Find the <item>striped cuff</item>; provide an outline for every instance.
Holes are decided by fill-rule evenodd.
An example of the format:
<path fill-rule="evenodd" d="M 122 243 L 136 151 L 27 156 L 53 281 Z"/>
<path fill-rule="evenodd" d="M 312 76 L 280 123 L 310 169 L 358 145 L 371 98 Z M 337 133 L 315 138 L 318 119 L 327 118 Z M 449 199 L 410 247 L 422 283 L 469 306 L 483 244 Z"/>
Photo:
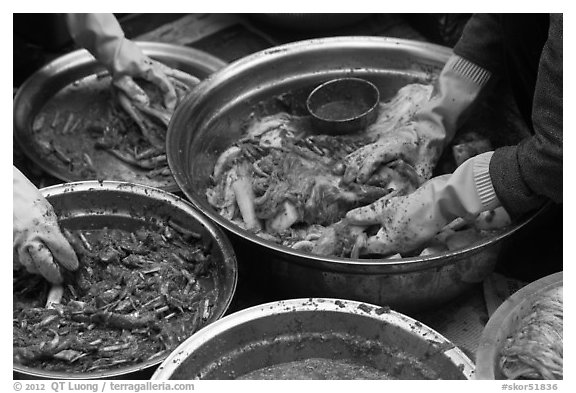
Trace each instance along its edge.
<path fill-rule="evenodd" d="M 445 66 L 445 69 L 449 69 L 478 85 L 481 88 L 487 84 L 491 77 L 491 72 L 457 55 L 452 55 L 449 59 Z"/>
<path fill-rule="evenodd" d="M 490 161 L 494 152 L 490 152 L 482 153 L 474 158 L 474 166 L 473 170 L 476 189 L 481 202 L 486 210 L 491 210 L 501 205 L 501 204 L 496 195 L 489 172 L 489 167 Z"/>

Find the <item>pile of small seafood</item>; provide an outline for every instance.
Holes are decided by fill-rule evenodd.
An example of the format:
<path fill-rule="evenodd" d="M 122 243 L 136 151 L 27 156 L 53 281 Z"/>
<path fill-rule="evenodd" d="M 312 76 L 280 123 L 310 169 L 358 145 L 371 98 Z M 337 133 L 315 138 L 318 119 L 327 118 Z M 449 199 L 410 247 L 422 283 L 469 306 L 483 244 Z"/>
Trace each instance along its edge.
<path fill-rule="evenodd" d="M 50 289 L 48 283 L 39 276 L 29 274 L 22 269 L 13 273 L 13 346 L 15 363 L 46 371 L 63 371 L 75 373 L 94 372 L 139 364 L 167 354 L 202 326 L 210 316 L 218 295 L 211 255 L 198 234 L 186 230 L 169 222 L 153 230 L 143 227 L 131 232 L 119 229 L 75 230 L 63 230 L 79 257 L 80 266 L 76 272 L 66 272 L 61 300 L 44 306 Z"/>
<path fill-rule="evenodd" d="M 530 311 L 519 323 L 518 328 L 508 337 L 501 351 L 498 365 L 503 375 L 508 379 L 546 379 L 550 380 L 563 378 L 563 291 L 561 287 L 559 290 L 552 290 L 544 294 L 532 304 Z"/>
<path fill-rule="evenodd" d="M 285 246 L 315 254 L 357 258 L 383 258 L 361 248 L 359 239 L 375 233 L 378 228 L 350 225 L 344 217 L 349 210 L 369 204 L 381 198 L 405 195 L 414 191 L 422 182 L 412 166 L 400 159 L 382 165 L 365 184 L 343 181 L 345 169 L 343 162 L 347 155 L 387 134 L 392 137 L 395 130 L 410 121 L 416 112 L 431 98 L 432 85 L 410 84 L 400 89 L 391 100 L 379 104 L 378 116 L 375 123 L 357 133 L 338 136 L 318 134 L 313 128 L 309 116 L 293 114 L 288 111 L 280 112 L 262 117 L 254 115 L 247 123 L 242 137 L 220 155 L 215 164 L 212 177 L 212 186 L 206 190 L 207 201 L 225 218 L 263 238 Z M 472 223 L 461 220 L 452 223 L 429 244 L 417 253 L 429 254 L 465 246 L 491 233 L 493 228 L 509 222 L 506 213 L 502 210 L 488 212 Z M 465 159 L 468 152 L 479 150 L 478 141 L 472 141 L 471 148 L 459 146 L 457 161 Z M 391 257 L 403 257 L 398 254 Z"/>
<path fill-rule="evenodd" d="M 172 176 L 167 164 L 165 146 L 166 131 L 172 113 L 163 106 L 162 95 L 156 86 L 146 81 L 139 80 L 138 84 L 144 89 L 150 99 L 150 105 L 139 105 L 132 102 L 122 93 L 118 94 L 111 86 L 111 77 L 107 74 L 89 76 L 68 85 L 47 102 L 35 118 L 32 127 L 35 142 L 41 155 L 48 160 L 76 175 L 82 180 L 104 178 L 108 178 L 98 163 L 104 160 L 114 157 L 136 169 L 145 171 L 148 178 L 162 178 Z M 179 103 L 191 88 L 192 81 L 183 81 L 170 77 L 176 91 Z"/>

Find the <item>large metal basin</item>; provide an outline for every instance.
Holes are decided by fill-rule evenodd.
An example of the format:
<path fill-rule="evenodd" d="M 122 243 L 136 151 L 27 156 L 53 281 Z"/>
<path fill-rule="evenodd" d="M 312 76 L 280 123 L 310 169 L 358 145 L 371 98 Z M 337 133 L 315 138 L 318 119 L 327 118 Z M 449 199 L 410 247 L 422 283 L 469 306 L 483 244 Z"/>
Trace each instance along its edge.
<path fill-rule="evenodd" d="M 305 97 L 315 86 L 329 79 L 352 76 L 365 78 L 378 85 L 382 102 L 393 96 L 401 86 L 414 82 L 430 82 L 436 77 L 451 53 L 448 48 L 421 42 L 375 37 L 339 37 L 298 42 L 262 51 L 231 64 L 201 83 L 176 111 L 169 127 L 167 141 L 168 162 L 178 185 L 191 202 L 230 233 L 240 260 L 250 273 L 242 277 L 262 277 L 255 282 L 261 288 L 267 284 L 282 297 L 330 297 L 351 299 L 389 306 L 402 311 L 425 309 L 454 298 L 482 280 L 492 271 L 503 240 L 519 228 L 523 223 L 495 237 L 486 239 L 464 249 L 432 256 L 408 258 L 393 261 L 352 259 L 318 256 L 287 248 L 262 239 L 220 216 L 207 202 L 205 193 L 215 161 L 221 152 L 241 136 L 241 125 L 253 109 L 270 108 L 278 104 L 271 98 L 281 93 L 294 92 L 293 97 Z"/>
<path fill-rule="evenodd" d="M 506 379 L 499 366 L 500 354 L 508 338 L 521 328 L 522 320 L 533 311 L 533 304 L 541 297 L 550 293 L 563 293 L 563 272 L 558 272 L 539 279 L 518 290 L 502 303 L 490 318 L 483 331 L 476 352 L 476 358 L 477 372 L 474 379 L 483 380 Z"/>
<path fill-rule="evenodd" d="M 231 245 L 221 229 L 215 225 L 184 200 L 169 193 L 149 187 L 127 183 L 89 181 L 58 185 L 41 189 L 42 193 L 53 206 L 63 228 L 76 229 L 121 228 L 127 230 L 135 230 L 143 225 L 153 228 L 156 222 L 165 222 L 169 219 L 183 227 L 201 234 L 203 239 L 211 248 L 211 253 L 216 269 L 216 284 L 219 289 L 217 298 L 206 324 L 212 323 L 224 315 L 230 304 L 236 288 L 237 278 L 237 261 Z M 93 379 L 116 378 L 126 379 L 149 378 L 153 371 L 168 355 L 168 352 L 158 358 L 139 364 L 100 372 L 84 373 L 51 372 L 15 364 L 13 368 L 15 379 L 30 378 L 63 379 Z"/>
<path fill-rule="evenodd" d="M 424 374 L 417 371 L 417 365 L 431 371 L 437 379 L 471 379 L 475 367 L 466 355 L 441 335 L 413 319 L 385 308 L 347 300 L 314 298 L 281 301 L 260 305 L 231 314 L 193 335 L 170 354 L 155 372 L 152 379 L 234 379 L 252 371 L 274 365 L 313 358 L 346 359 L 387 372 L 400 379 L 417 379 Z M 408 364 L 400 359 L 406 355 L 413 357 Z"/>

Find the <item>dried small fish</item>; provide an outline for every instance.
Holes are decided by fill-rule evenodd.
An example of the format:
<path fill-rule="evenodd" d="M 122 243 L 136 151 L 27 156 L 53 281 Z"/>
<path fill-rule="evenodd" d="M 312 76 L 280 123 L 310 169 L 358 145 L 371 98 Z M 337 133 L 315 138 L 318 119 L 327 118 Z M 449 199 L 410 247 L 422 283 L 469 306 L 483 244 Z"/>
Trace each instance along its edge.
<path fill-rule="evenodd" d="M 39 328 L 50 324 L 53 321 L 59 318 L 58 314 L 51 314 L 53 315 L 49 315 L 40 322 L 35 325 L 34 324 L 35 328 Z"/>
<path fill-rule="evenodd" d="M 84 234 L 85 233 L 79 232 L 78 231 L 78 235 L 84 246 L 88 251 L 92 251 L 92 247 L 91 245 L 86 238 Z"/>
<path fill-rule="evenodd" d="M 32 131 L 35 133 L 41 131 L 44 126 L 45 121 L 46 117 L 44 113 L 42 113 L 35 117 L 32 127 Z"/>
<path fill-rule="evenodd" d="M 90 316 L 90 320 L 97 324 L 125 329 L 129 329 L 147 326 L 152 326 L 155 322 L 155 318 L 149 314 L 142 316 L 135 314 L 122 314 L 104 311 L 98 311 Z"/>
<path fill-rule="evenodd" d="M 103 340 L 102 339 L 99 339 L 95 340 L 89 343 L 89 345 L 93 345 L 94 346 L 99 344 L 103 342 Z"/>
<path fill-rule="evenodd" d="M 62 134 L 66 135 L 69 133 L 70 129 L 71 126 L 74 120 L 74 114 L 70 112 L 67 118 L 61 131 Z"/>
<path fill-rule="evenodd" d="M 167 166 L 163 166 L 165 167 L 161 167 L 154 169 L 150 170 L 146 175 L 147 177 L 152 178 L 159 176 L 171 176 L 172 174 L 169 167 Z"/>
<path fill-rule="evenodd" d="M 163 306 L 159 308 L 154 310 L 154 311 L 156 314 L 160 314 L 164 313 L 164 312 L 169 310 L 169 306 L 165 305 L 166 306 Z"/>
<path fill-rule="evenodd" d="M 52 141 L 51 144 L 51 148 L 54 153 L 56 157 L 66 164 L 71 164 L 73 160 L 69 157 Z"/>
<path fill-rule="evenodd" d="M 162 351 L 158 352 L 152 355 L 147 359 L 148 361 L 153 360 L 165 354 L 165 351 Z M 168 319 L 167 316 L 166 319 Z"/>
<path fill-rule="evenodd" d="M 259 165 L 258 166 L 258 162 L 254 162 L 252 166 L 256 174 L 257 174 L 263 177 L 269 177 L 270 175 L 261 169 Z"/>
<path fill-rule="evenodd" d="M 108 149 L 107 151 L 115 157 L 129 164 L 136 166 L 140 166 L 139 161 L 134 158 L 131 154 L 117 149 Z"/>
<path fill-rule="evenodd" d="M 97 172 L 92 159 L 88 153 L 83 153 L 83 159 L 85 163 L 92 171 Z"/>
<path fill-rule="evenodd" d="M 158 296 L 154 298 L 141 306 L 142 309 L 144 309 L 149 306 L 152 305 L 161 300 L 161 296 Z"/>
<path fill-rule="evenodd" d="M 203 320 L 207 320 L 209 318 L 210 314 L 210 304 L 209 306 L 210 301 L 207 297 L 201 301 L 200 302 L 198 312 L 201 316 Z"/>
<path fill-rule="evenodd" d="M 57 126 L 60 116 L 60 112 L 58 111 L 56 111 L 53 118 L 51 123 L 50 126 L 51 128 L 55 128 Z"/>
<path fill-rule="evenodd" d="M 257 160 L 262 157 L 261 156 L 259 152 L 254 146 L 254 145 L 248 144 L 246 144 L 242 145 L 242 154 L 252 162 Z"/>
<path fill-rule="evenodd" d="M 197 267 L 209 259 L 209 252 L 199 240 L 168 225 L 164 225 L 154 230 L 143 228 L 131 231 L 105 229 L 84 231 L 63 228 L 63 232 L 77 251 L 80 265 L 77 271 L 67 273 L 62 303 L 50 310 L 40 307 L 23 307 L 21 301 L 14 302 L 14 362 L 40 369 L 48 365 L 61 371 L 85 373 L 89 370 L 105 370 L 120 364 L 138 364 L 174 348 L 207 321 L 213 313 L 210 302 L 199 299 L 215 299 L 213 271 L 205 270 L 198 276 Z M 13 285 L 15 289 L 14 296 L 16 301 L 20 282 L 30 282 L 27 271 L 14 272 Z M 23 295 L 29 298 L 30 292 Z M 188 286 L 188 293 L 183 292 Z"/>
<path fill-rule="evenodd" d="M 83 120 L 82 118 L 78 118 L 75 122 L 71 127 L 69 131 L 71 133 L 75 133 L 77 130 L 83 126 Z"/>
<path fill-rule="evenodd" d="M 129 153 L 115 149 L 108 149 L 107 151 L 117 158 L 129 164 L 145 169 L 152 169 L 156 168 L 162 164 L 166 163 L 167 158 L 165 154 L 160 155 L 146 159 L 141 159 L 139 160 Z"/>
<path fill-rule="evenodd" d="M 103 347 L 98 351 L 104 352 L 120 351 L 118 350 L 120 350 L 129 348 L 132 344 L 133 343 L 127 343 L 123 344 L 120 344 Z"/>
<path fill-rule="evenodd" d="M 146 159 L 151 157 L 158 156 L 165 153 L 164 149 L 159 149 L 155 147 L 151 147 L 139 152 L 134 154 L 135 159 L 138 160 Z"/>
<path fill-rule="evenodd" d="M 72 285 L 68 284 L 67 287 L 70 292 L 70 293 L 73 298 L 77 298 L 78 296 L 76 291 Z"/>
<path fill-rule="evenodd" d="M 159 266 L 158 266 L 142 271 L 143 274 L 149 274 L 157 272 L 161 270 L 161 267 Z"/>
<path fill-rule="evenodd" d="M 179 224 L 178 224 L 172 220 L 169 220 L 168 223 L 169 226 L 178 232 L 182 235 L 191 237 L 195 239 L 201 239 L 202 235 L 199 233 L 185 228 Z"/>
<path fill-rule="evenodd" d="M 84 356 L 88 355 L 87 354 L 77 351 L 70 349 L 60 351 L 53 356 L 54 358 L 64 360 L 70 363 L 72 363 Z"/>
<path fill-rule="evenodd" d="M 186 265 L 188 262 L 181 257 L 181 256 L 176 253 L 171 253 L 172 258 L 176 261 L 181 265 Z"/>
<path fill-rule="evenodd" d="M 317 146 L 312 138 L 307 138 L 303 139 L 303 141 L 306 146 L 307 147 L 314 152 L 319 155 L 324 156 L 325 154 L 325 152 Z"/>

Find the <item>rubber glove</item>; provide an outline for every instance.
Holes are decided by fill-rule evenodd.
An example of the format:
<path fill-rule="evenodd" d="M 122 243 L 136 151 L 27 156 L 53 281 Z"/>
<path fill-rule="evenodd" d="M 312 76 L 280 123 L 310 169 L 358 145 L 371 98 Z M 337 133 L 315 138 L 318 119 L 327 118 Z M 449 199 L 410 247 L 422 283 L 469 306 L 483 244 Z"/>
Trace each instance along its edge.
<path fill-rule="evenodd" d="M 435 85 L 431 100 L 417 112 L 409 123 L 393 132 L 383 134 L 379 140 L 356 151 L 347 156 L 344 161 L 346 168 L 344 179 L 345 183 L 355 181 L 365 183 L 380 165 L 399 158 L 403 160 L 414 167 L 422 182 L 430 178 L 443 149 L 452 139 L 457 128 L 463 120 L 466 111 L 479 95 L 482 89 L 488 82 L 491 76 L 490 72 L 454 54 L 445 65 Z"/>
<path fill-rule="evenodd" d="M 70 32 L 75 42 L 87 49 L 99 61 L 109 70 L 113 77 L 113 83 L 133 102 L 141 106 L 148 107 L 150 103 L 149 98 L 144 91 L 132 78 L 137 77 L 144 79 L 158 86 L 163 93 L 165 107 L 170 111 L 174 110 L 178 99 L 175 88 L 169 77 L 173 77 L 191 87 L 200 82 L 197 78 L 178 70 L 170 68 L 146 56 L 134 42 L 125 38 L 123 30 L 113 14 L 98 14 L 67 14 L 67 21 Z"/>
<path fill-rule="evenodd" d="M 466 160 L 453 174 L 443 175 L 430 179 L 409 195 L 390 198 L 385 197 L 370 205 L 349 211 L 346 217 L 351 224 L 362 225 L 381 224 L 381 228 L 376 235 L 369 238 L 362 247 L 370 253 L 385 254 L 410 252 L 418 248 L 431 239 L 450 222 L 459 217 L 469 220 L 475 219 L 481 212 L 494 209 L 500 205 L 492 184 L 489 173 L 489 163 L 493 152 L 488 152 Z"/>
<path fill-rule="evenodd" d="M 31 273 L 40 274 L 53 284 L 60 284 L 63 280 L 60 266 L 70 270 L 78 269 L 78 259 L 73 249 L 61 232 L 53 208 L 37 189 L 18 169 L 14 167 L 13 174 L 13 231 L 14 269 L 18 269 L 22 265 Z"/>

